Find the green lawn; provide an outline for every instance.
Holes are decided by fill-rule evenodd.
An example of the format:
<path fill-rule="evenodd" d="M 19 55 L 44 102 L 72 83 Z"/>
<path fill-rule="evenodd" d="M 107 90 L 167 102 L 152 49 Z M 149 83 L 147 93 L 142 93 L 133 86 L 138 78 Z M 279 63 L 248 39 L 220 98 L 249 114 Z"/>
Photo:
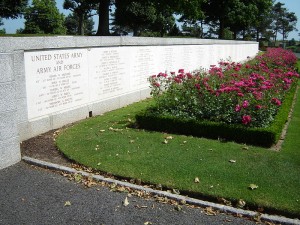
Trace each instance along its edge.
<path fill-rule="evenodd" d="M 182 193 L 206 199 L 226 198 L 234 203 L 239 199 L 243 199 L 251 209 L 262 207 L 268 212 L 282 214 L 288 216 L 295 217 L 300 215 L 300 141 L 299 137 L 300 131 L 300 93 L 298 91 L 297 102 L 285 141 L 280 152 L 272 151 L 268 149 L 238 144 L 231 142 L 224 143 L 220 141 L 188 136 L 159 133 L 130 128 L 135 114 L 151 104 L 150 100 L 140 102 L 105 114 L 105 115 L 87 119 L 63 131 L 57 138 L 57 145 L 66 156 L 84 165 L 122 177 L 137 178 L 148 183 L 161 184 L 165 187 L 179 189 Z M 249 184 L 254 184 L 259 187 L 254 190 L 249 189 Z M 173 138 L 164 143 L 165 137 L 172 136 Z M 194 183 L 195 177 L 199 177 L 200 183 Z M 229 161 L 236 160 L 235 164 Z"/>

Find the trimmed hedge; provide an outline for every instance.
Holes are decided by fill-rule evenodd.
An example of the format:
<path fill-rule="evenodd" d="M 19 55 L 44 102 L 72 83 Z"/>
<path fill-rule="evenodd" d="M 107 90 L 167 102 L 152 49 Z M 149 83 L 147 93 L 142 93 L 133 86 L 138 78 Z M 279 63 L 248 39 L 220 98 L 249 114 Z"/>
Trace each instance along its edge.
<path fill-rule="evenodd" d="M 285 96 L 284 100 L 272 124 L 265 128 L 251 128 L 241 125 L 234 125 L 209 121 L 200 121 L 193 119 L 183 119 L 172 116 L 166 116 L 158 115 L 154 108 L 150 108 L 136 115 L 136 123 L 139 128 L 148 130 L 180 134 L 189 135 L 214 139 L 220 139 L 228 141 L 233 141 L 240 143 L 265 147 L 270 147 L 278 141 L 281 135 L 284 126 L 287 120 L 293 101 L 296 90 L 298 85 L 296 83 Z"/>

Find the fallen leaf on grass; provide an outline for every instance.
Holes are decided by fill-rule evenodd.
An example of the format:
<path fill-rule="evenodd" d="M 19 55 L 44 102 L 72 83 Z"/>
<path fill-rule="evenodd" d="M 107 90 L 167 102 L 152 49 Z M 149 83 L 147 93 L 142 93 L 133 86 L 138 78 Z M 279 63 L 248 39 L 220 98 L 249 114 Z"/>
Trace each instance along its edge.
<path fill-rule="evenodd" d="M 230 163 L 236 163 L 236 160 L 230 159 L 232 160 L 229 160 Z"/>
<path fill-rule="evenodd" d="M 64 205 L 65 206 L 71 206 L 71 202 L 70 201 L 66 201 Z"/>
<path fill-rule="evenodd" d="M 168 144 L 168 140 L 167 142 L 166 138 L 163 142 L 164 144 Z"/>
<path fill-rule="evenodd" d="M 224 198 L 218 198 L 218 201 L 223 204 L 228 206 L 232 206 L 232 205 L 231 201 L 229 201 Z"/>
<path fill-rule="evenodd" d="M 155 188 L 159 190 L 162 190 L 162 185 L 160 184 L 156 184 Z"/>
<path fill-rule="evenodd" d="M 243 207 L 247 204 L 246 203 L 243 199 L 239 199 L 241 200 L 238 200 L 237 205 L 238 208 L 245 208 Z"/>
<path fill-rule="evenodd" d="M 257 189 L 259 187 L 255 184 L 250 184 L 249 187 L 251 190 Z"/>
<path fill-rule="evenodd" d="M 106 131 L 104 130 L 100 130 L 101 133 L 102 131 L 102 133 Z"/>
<path fill-rule="evenodd" d="M 176 189 L 172 189 L 172 192 L 175 194 L 179 195 L 180 193 L 180 191 Z"/>
<path fill-rule="evenodd" d="M 200 183 L 200 181 L 198 177 L 195 177 L 194 182 L 196 183 Z"/>
<path fill-rule="evenodd" d="M 129 202 L 127 196 L 123 202 L 123 204 L 125 207 L 129 205 Z"/>
<path fill-rule="evenodd" d="M 109 127 L 110 132 L 111 131 L 118 132 L 119 131 L 123 131 L 123 129 L 115 128 Z"/>
<path fill-rule="evenodd" d="M 171 140 L 174 138 L 172 136 L 168 136 L 164 139 Z"/>
<path fill-rule="evenodd" d="M 244 150 L 249 150 L 249 147 L 245 145 L 241 148 Z"/>

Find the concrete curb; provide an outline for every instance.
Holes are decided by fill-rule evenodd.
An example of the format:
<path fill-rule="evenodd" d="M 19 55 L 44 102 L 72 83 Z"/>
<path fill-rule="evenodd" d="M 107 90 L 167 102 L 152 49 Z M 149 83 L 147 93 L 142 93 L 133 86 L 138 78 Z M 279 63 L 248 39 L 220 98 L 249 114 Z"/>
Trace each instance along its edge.
<path fill-rule="evenodd" d="M 85 177 L 91 177 L 96 180 L 114 184 L 145 192 L 179 201 L 185 201 L 186 203 L 203 207 L 211 207 L 217 210 L 228 213 L 236 214 L 240 214 L 246 217 L 254 217 L 258 215 L 258 213 L 253 211 L 247 210 L 239 209 L 232 207 L 200 200 L 193 198 L 188 197 L 163 191 L 157 190 L 133 184 L 126 182 L 104 177 L 100 175 L 97 175 L 74 169 L 69 167 L 63 166 L 56 164 L 47 162 L 29 157 L 23 156 L 22 158 L 26 163 L 49 169 L 60 171 L 68 173 L 78 173 Z M 300 220 L 296 219 L 292 219 L 280 216 L 264 214 L 260 214 L 260 218 L 273 223 L 277 223 L 289 225 L 300 225 Z"/>

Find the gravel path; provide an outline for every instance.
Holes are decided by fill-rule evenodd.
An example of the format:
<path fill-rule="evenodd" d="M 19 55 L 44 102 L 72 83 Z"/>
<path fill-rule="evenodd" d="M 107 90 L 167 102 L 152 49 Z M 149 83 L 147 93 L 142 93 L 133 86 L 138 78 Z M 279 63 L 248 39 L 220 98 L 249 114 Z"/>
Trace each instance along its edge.
<path fill-rule="evenodd" d="M 133 196 L 128 198 L 129 206 L 124 206 L 122 202 L 126 199 L 127 193 L 111 192 L 108 187 L 97 185 L 87 189 L 84 185 L 69 180 L 61 175 L 51 171 L 30 166 L 22 162 L 0 171 L 0 224 L 8 225 L 13 224 L 102 224 L 110 225 L 127 224 L 133 225 L 136 224 L 144 225 L 143 224 L 203 224 L 239 224 L 250 225 L 256 223 L 245 218 L 239 218 L 220 213 L 215 216 L 209 216 L 200 208 L 189 208 L 183 205 L 182 210 L 176 210 L 174 205 L 159 203 L 152 198 L 146 199 Z"/>

